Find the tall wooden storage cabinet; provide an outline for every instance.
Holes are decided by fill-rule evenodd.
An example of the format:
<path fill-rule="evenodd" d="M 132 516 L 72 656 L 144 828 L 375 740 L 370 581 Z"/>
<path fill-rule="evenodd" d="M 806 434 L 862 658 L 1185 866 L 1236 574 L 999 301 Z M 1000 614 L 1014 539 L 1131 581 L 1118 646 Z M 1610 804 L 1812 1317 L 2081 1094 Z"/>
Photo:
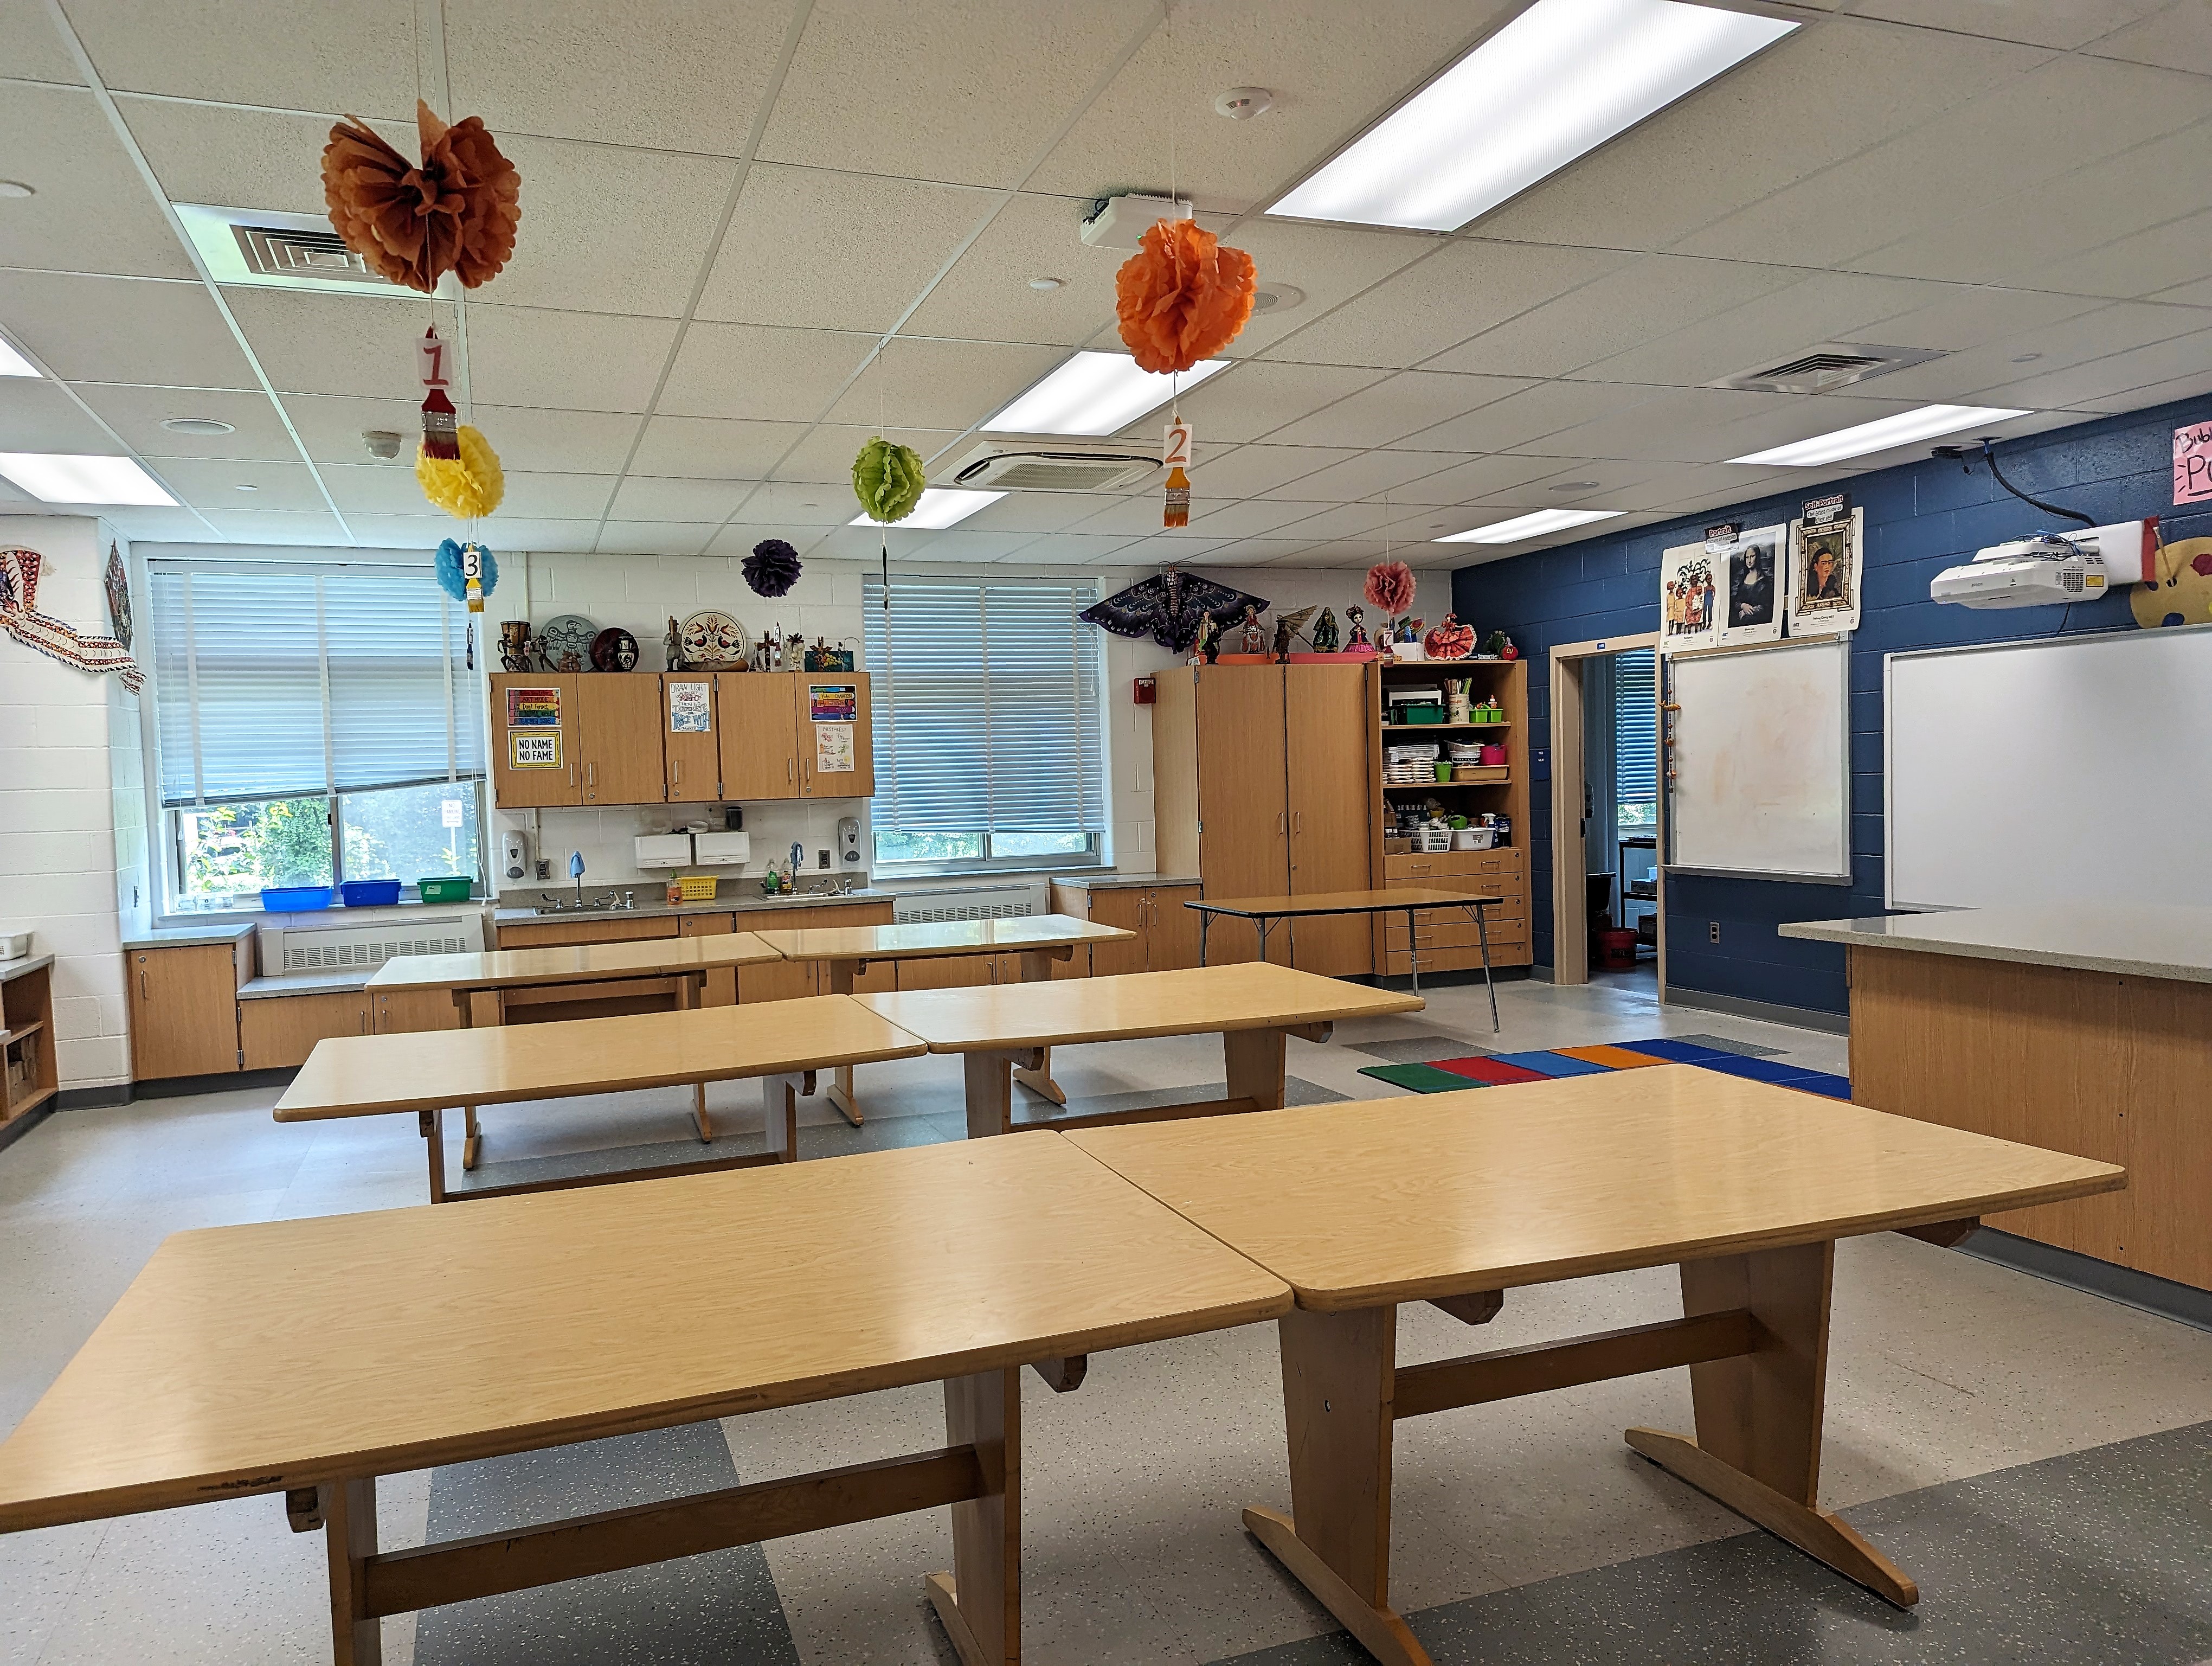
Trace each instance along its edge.
<path fill-rule="evenodd" d="M 1370 673 L 1363 663 L 1185 666 L 1159 674 L 1153 722 L 1156 828 L 1162 871 L 1199 873 L 1206 897 L 1299 895 L 1369 888 L 1371 861 Z M 1296 930 L 1295 964 L 1331 976 L 1365 974 L 1373 969 L 1370 934 L 1361 921 L 1304 921 Z M 1208 960 L 1231 963 L 1257 958 L 1254 935 L 1226 923 L 1210 935 Z M 1293 933 L 1279 930 L 1270 942 L 1269 958 L 1291 964 Z"/>

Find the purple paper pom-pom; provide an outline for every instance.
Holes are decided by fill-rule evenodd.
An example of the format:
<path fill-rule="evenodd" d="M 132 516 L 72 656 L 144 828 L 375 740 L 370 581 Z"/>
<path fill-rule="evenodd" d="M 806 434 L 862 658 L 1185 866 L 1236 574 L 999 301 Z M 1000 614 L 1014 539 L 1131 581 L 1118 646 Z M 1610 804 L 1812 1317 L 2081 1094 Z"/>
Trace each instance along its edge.
<path fill-rule="evenodd" d="M 764 597 L 781 597 L 788 593 L 801 574 L 801 563 L 795 548 L 787 540 L 771 538 L 755 544 L 752 553 L 742 563 L 742 573 L 752 592 Z"/>

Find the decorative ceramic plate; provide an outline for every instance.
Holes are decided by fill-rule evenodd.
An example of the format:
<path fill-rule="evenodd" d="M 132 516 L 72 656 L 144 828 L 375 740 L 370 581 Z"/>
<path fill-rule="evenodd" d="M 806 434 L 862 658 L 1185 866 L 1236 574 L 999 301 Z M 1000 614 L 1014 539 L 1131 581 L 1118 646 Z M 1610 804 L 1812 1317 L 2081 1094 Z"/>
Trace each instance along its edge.
<path fill-rule="evenodd" d="M 539 634 L 543 654 L 550 669 L 556 671 L 581 671 L 590 663 L 591 648 L 599 629 L 593 622 L 579 614 L 560 615 L 549 621 Z"/>
<path fill-rule="evenodd" d="M 745 629 L 737 619 L 717 610 L 703 610 L 685 618 L 680 626 L 679 644 L 686 666 L 721 666 L 742 665 L 746 659 L 749 644 Z"/>
<path fill-rule="evenodd" d="M 617 627 L 610 627 L 596 635 L 591 648 L 590 660 L 592 669 L 600 672 L 629 672 L 637 669 L 640 655 L 638 643 L 630 633 Z"/>

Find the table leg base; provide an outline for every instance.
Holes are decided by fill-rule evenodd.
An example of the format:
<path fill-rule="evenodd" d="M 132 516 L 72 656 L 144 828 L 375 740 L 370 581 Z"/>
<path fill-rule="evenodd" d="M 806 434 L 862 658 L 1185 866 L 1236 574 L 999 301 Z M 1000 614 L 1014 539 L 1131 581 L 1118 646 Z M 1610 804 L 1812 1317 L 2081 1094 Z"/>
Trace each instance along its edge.
<path fill-rule="evenodd" d="M 462 1164 L 463 1170 L 472 1171 L 477 1167 L 481 1154 L 482 1135 L 478 1133 L 466 1135 L 464 1142 Z"/>
<path fill-rule="evenodd" d="M 1843 1520 L 1830 1512 L 1798 1503 L 1701 1449 L 1694 1441 L 1681 1435 L 1634 1426 L 1624 1433 L 1627 1444 L 1644 1456 L 1747 1518 L 1896 1606 L 1908 1608 L 1918 1602 L 1918 1586 Z"/>
<path fill-rule="evenodd" d="M 925 1589 L 935 1612 L 963 1666 L 1004 1666 L 1004 1663 L 993 1662 L 983 1650 L 957 1606 L 956 1581 L 951 1572 L 934 1572 L 925 1577 Z"/>
<path fill-rule="evenodd" d="M 1243 1511 L 1243 1526 L 1330 1612 L 1376 1659 L 1391 1666 L 1433 1666 L 1431 1657 L 1394 1609 L 1369 1604 L 1310 1547 L 1298 1538 L 1292 1517 L 1269 1507 L 1255 1505 Z"/>
<path fill-rule="evenodd" d="M 851 1126 L 857 1128 L 863 1125 L 864 1120 L 852 1087 L 849 1068 L 840 1068 L 837 1078 L 825 1088 L 825 1097 Z"/>
<path fill-rule="evenodd" d="M 1017 1068 L 1012 1075 L 1014 1083 L 1057 1105 L 1065 1106 L 1067 1103 L 1065 1092 L 1045 1069 L 1034 1071 Z"/>

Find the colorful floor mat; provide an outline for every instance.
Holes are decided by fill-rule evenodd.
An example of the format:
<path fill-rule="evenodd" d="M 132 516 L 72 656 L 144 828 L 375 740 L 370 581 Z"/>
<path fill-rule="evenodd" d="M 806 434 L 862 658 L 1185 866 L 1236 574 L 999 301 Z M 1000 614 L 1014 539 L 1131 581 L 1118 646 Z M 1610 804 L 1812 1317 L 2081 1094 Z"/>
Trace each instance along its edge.
<path fill-rule="evenodd" d="M 1423 1063 L 1380 1064 L 1362 1067 L 1361 1073 L 1419 1092 L 1438 1092 L 1598 1073 L 1667 1063 L 1681 1063 L 1845 1100 L 1851 1097 L 1848 1078 L 1771 1058 L 1752 1057 L 1674 1038 L 1652 1039 L 1546 1050 L 1475 1055 Z"/>

